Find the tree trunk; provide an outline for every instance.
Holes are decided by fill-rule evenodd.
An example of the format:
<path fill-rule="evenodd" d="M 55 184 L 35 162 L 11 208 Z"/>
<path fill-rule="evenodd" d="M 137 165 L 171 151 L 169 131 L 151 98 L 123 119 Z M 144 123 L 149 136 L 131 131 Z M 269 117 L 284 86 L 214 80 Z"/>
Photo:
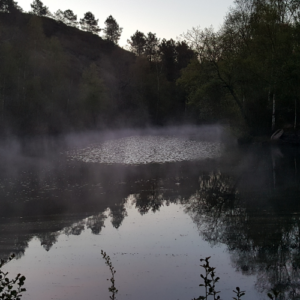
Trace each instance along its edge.
<path fill-rule="evenodd" d="M 296 130 L 297 124 L 297 100 L 295 97 L 295 108 L 294 123 L 294 130 Z"/>
<path fill-rule="evenodd" d="M 276 106 L 275 93 L 273 93 L 273 102 L 272 117 L 272 131 L 276 130 L 275 129 L 276 121 L 275 116 Z"/>
<path fill-rule="evenodd" d="M 2 106 L 2 118 L 4 122 L 5 112 L 5 86 L 6 82 L 5 81 L 5 77 L 4 80 L 3 91 Z"/>
<path fill-rule="evenodd" d="M 161 68 L 159 71 L 158 67 L 158 63 L 156 61 L 156 69 L 157 85 L 157 100 L 156 104 L 155 119 L 157 122 L 158 118 L 158 109 L 160 97 L 160 78 L 162 67 Z"/>

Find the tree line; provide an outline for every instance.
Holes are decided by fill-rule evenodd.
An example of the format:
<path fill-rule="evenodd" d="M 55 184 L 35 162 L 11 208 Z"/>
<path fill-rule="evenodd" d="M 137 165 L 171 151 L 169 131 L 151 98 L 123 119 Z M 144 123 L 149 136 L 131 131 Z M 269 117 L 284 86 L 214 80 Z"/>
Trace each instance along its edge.
<path fill-rule="evenodd" d="M 129 40 L 130 52 L 124 50 L 116 45 L 119 36 L 114 29 L 106 32 L 112 37 L 103 40 L 94 34 L 86 34 L 90 30 L 79 31 L 74 22 L 76 21 L 71 12 L 58 12 L 59 20 L 41 16 L 49 11 L 47 7 L 34 5 L 37 0 L 32 3 L 32 13 L 26 14 L 19 9 L 14 10 L 17 4 L 13 2 L 12 8 L 8 8 L 1 1 L 0 36 L 0 56 L 4 62 L 0 71 L 0 124 L 1 132 L 34 133 L 53 133 L 68 130 L 82 130 L 88 128 L 95 128 L 117 126 L 143 126 L 153 124 L 165 124 L 169 122 L 179 122 L 184 118 L 186 104 L 184 91 L 176 83 L 182 69 L 187 66 L 194 53 L 185 42 L 157 38 L 155 33 L 143 34 L 137 31 Z M 140 34 L 144 44 L 140 46 L 137 40 Z"/>
<path fill-rule="evenodd" d="M 181 91 L 184 110 L 189 116 L 200 122 L 211 122 L 220 121 L 230 125 L 235 128 L 238 134 L 269 134 L 279 128 L 294 129 L 298 128 L 300 91 L 298 87 L 300 78 L 300 50 L 299 46 L 300 36 L 300 2 L 293 0 L 235 0 L 219 30 L 215 30 L 211 27 L 203 29 L 199 27 L 193 28 L 182 35 L 180 40 L 176 42 L 163 40 L 159 41 L 153 33 L 145 34 L 137 30 L 128 40 L 129 48 L 137 57 L 143 56 L 148 59 L 149 63 L 165 67 L 167 80 L 176 82 L 176 90 Z M 184 49 L 185 53 L 184 61 L 177 54 Z"/>
<path fill-rule="evenodd" d="M 99 34 L 103 29 L 104 35 L 103 37 L 117 44 L 119 40 L 122 33 L 122 29 L 117 22 L 111 15 L 106 19 L 105 23 L 105 27 L 101 29 L 98 24 L 99 20 L 95 18 L 95 15 L 89 11 L 85 13 L 83 18 L 78 21 L 77 17 L 71 9 L 63 11 L 59 9 L 55 13 L 51 13 L 48 7 L 44 5 L 42 1 L 38 0 L 34 0 L 31 4 L 31 11 L 28 12 L 41 17 L 47 17 L 52 18 L 67 25 L 72 27 L 81 28 L 81 30 L 90 32 L 95 34 Z M 0 12 L 13 13 L 18 12 L 23 12 L 23 10 L 15 1 L 11 0 L 0 0 Z"/>
<path fill-rule="evenodd" d="M 114 47 L 99 45 L 99 54 L 91 42 L 85 46 L 78 41 L 70 48 L 72 34 L 79 35 L 79 27 L 84 31 L 80 36 L 80 41 L 86 39 L 84 32 L 94 33 L 96 39 L 101 30 L 96 19 L 92 13 L 88 11 L 78 22 L 76 15 L 70 10 L 63 11 L 59 10 L 52 15 L 49 10 L 40 0 L 33 0 L 31 14 L 20 14 L 27 17 L 26 24 L 18 30 L 25 32 L 30 41 L 22 43 L 22 37 L 10 41 L 7 34 L 1 34 L 6 41 L 0 44 L 0 51 L 6 59 L 0 73 L 0 98 L 2 102 L 2 120 L 11 113 L 12 107 L 23 97 L 18 123 L 31 115 L 31 120 L 55 118 L 61 115 L 64 120 L 69 119 L 79 127 L 92 126 L 114 120 L 118 123 L 136 126 L 143 126 L 147 124 L 161 124 L 189 122 L 205 123 L 220 122 L 228 124 L 239 134 L 247 132 L 251 134 L 269 134 L 278 128 L 298 128 L 299 114 L 300 47 L 300 2 L 293 0 L 236 0 L 228 12 L 220 29 L 195 27 L 186 32 L 178 40 L 158 38 L 154 32 L 144 33 L 138 30 L 127 40 L 129 53 L 116 46 L 123 30 L 111 15 L 107 18 L 103 29 L 105 40 Z M 66 34 L 63 39 L 44 33 L 52 17 L 57 24 L 68 25 L 70 37 Z M 2 16 L 19 14 L 23 10 L 12 0 L 0 0 L 0 9 Z M 81 60 L 78 66 L 72 62 L 74 54 L 81 51 L 85 52 L 77 55 Z M 26 99 L 30 91 L 36 100 L 29 103 Z M 30 81 L 31 88 L 20 87 Z M 53 104 L 46 105 L 41 95 Z M 67 98 L 65 86 L 69 86 L 69 95 Z M 19 42 L 25 50 L 19 50 Z M 52 63 L 55 56 L 61 57 Z M 64 101 L 57 101 L 61 96 Z M 76 75 L 72 74 L 76 67 Z"/>
<path fill-rule="evenodd" d="M 235 0 L 234 5 L 226 15 L 223 25 L 218 31 L 208 28 L 202 30 L 198 27 L 186 32 L 183 36 L 195 52 L 197 56 L 183 72 L 178 84 L 182 85 L 188 93 L 189 104 L 197 110 L 201 118 L 218 118 L 224 114 L 228 116 L 233 115 L 254 132 L 262 131 L 270 132 L 283 127 L 296 129 L 298 125 L 298 109 L 300 93 L 299 87 L 300 73 L 300 50 L 299 46 L 300 36 L 300 2 L 293 0 Z"/>

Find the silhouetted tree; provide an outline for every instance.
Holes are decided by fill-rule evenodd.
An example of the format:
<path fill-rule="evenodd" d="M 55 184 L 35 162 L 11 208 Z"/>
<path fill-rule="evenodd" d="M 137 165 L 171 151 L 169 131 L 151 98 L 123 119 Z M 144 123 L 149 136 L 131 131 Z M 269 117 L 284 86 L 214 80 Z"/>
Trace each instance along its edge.
<path fill-rule="evenodd" d="M 101 30 L 98 25 L 98 18 L 96 21 L 94 14 L 90 12 L 86 12 L 88 13 L 85 13 L 84 18 L 80 19 L 80 21 L 79 22 L 82 30 L 90 32 L 96 34 L 98 34 Z"/>
<path fill-rule="evenodd" d="M 130 51 L 134 53 L 138 56 L 139 56 L 144 53 L 145 50 L 146 40 L 145 34 L 137 30 L 134 35 L 130 37 L 130 40 L 127 40 L 127 42 L 130 46 Z"/>
<path fill-rule="evenodd" d="M 0 0 L 0 12 L 12 13 L 16 11 L 22 11 L 22 9 L 18 6 L 17 2 L 16 2 L 12 0 Z"/>
<path fill-rule="evenodd" d="M 195 52 L 190 48 L 186 42 L 187 41 L 180 41 L 182 42 L 177 42 L 176 45 L 175 50 L 176 50 L 178 69 L 180 70 L 186 67 L 187 67 L 190 62 L 195 56 Z"/>
<path fill-rule="evenodd" d="M 174 40 L 173 39 L 169 40 L 163 39 L 160 45 L 159 44 L 159 49 L 161 54 L 161 58 L 164 68 L 167 78 L 167 79 L 171 81 L 175 79 L 176 65 L 176 45 Z"/>
<path fill-rule="evenodd" d="M 114 18 L 111 15 L 106 19 L 105 24 L 105 28 L 103 29 L 104 33 L 104 37 L 109 40 L 117 44 L 120 37 L 122 33 L 123 28 L 121 28 Z"/>
<path fill-rule="evenodd" d="M 55 20 L 62 22 L 69 26 L 77 27 L 78 24 L 77 19 L 77 15 L 74 14 L 72 10 L 67 10 L 63 11 L 59 9 L 59 10 L 56 11 L 54 15 Z"/>
<path fill-rule="evenodd" d="M 74 14 L 72 10 L 68 9 L 63 12 L 63 15 L 65 20 L 65 24 L 69 26 L 77 27 L 78 24 L 77 19 L 77 15 Z"/>
<path fill-rule="evenodd" d="M 44 6 L 42 2 L 39 0 L 34 0 L 33 3 L 30 4 L 32 9 L 32 13 L 35 14 L 39 16 L 46 16 L 50 13 L 48 7 Z"/>
<path fill-rule="evenodd" d="M 147 35 L 146 39 L 145 48 L 145 53 L 148 58 L 150 62 L 152 62 L 154 58 L 157 54 L 158 50 L 159 40 L 156 36 L 156 34 L 149 32 Z"/>
<path fill-rule="evenodd" d="M 56 20 L 62 22 L 64 22 L 64 12 L 62 10 L 58 9 L 54 14 L 55 21 Z"/>

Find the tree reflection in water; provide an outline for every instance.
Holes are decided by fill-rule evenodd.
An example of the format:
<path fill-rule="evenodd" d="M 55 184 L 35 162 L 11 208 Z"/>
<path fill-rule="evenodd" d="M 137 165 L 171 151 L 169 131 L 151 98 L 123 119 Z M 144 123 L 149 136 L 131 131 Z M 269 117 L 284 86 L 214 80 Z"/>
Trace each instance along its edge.
<path fill-rule="evenodd" d="M 231 256 L 232 264 L 237 271 L 247 275 L 257 275 L 256 288 L 264 294 L 272 288 L 282 291 L 281 299 L 295 299 L 300 296 L 300 224 L 299 177 L 295 162 L 299 155 L 286 155 L 290 160 L 284 160 L 285 156 L 280 154 L 278 159 L 273 153 L 272 160 L 277 159 L 275 169 L 269 155 L 262 158 L 263 163 L 257 158 L 250 160 L 251 167 L 256 168 L 254 173 L 240 177 L 240 173 L 251 169 L 247 166 L 240 171 L 233 167 L 226 171 L 203 172 L 198 170 L 211 170 L 215 167 L 210 165 L 206 169 L 200 164 L 183 164 L 173 171 L 172 165 L 125 168 L 120 171 L 120 167 L 112 170 L 110 166 L 99 168 L 95 165 L 71 164 L 72 170 L 67 172 L 59 168 L 37 184 L 38 171 L 29 176 L 28 170 L 21 181 L 18 176 L 9 186 L 7 177 L 2 179 L 3 184 L 0 193 L 3 198 L 2 216 L 13 216 L 33 215 L 32 219 L 17 219 L 13 222 L 2 220 L 0 234 L 1 257 L 7 257 L 12 251 L 21 257 L 33 237 L 37 237 L 47 252 L 56 243 L 59 235 L 80 235 L 85 229 L 90 229 L 93 234 L 100 234 L 108 216 L 115 228 L 120 228 L 127 215 L 126 202 L 128 198 L 141 215 L 159 211 L 161 207 L 173 203 L 181 204 L 196 225 L 201 236 L 212 245 L 225 244 Z M 14 209 L 12 204 L 16 194 L 21 205 Z M 35 216 L 43 216 L 43 222 L 33 221 Z M 55 216 L 50 218 L 46 223 L 48 215 Z M 36 228 L 32 230 L 32 223 Z M 256 177 L 258 173 L 261 179 Z"/>
<path fill-rule="evenodd" d="M 56 243 L 58 238 L 60 234 L 59 232 L 54 232 L 50 233 L 43 233 L 37 236 L 41 243 L 41 244 L 46 251 L 49 251 L 54 244 Z"/>
<path fill-rule="evenodd" d="M 199 176 L 199 189 L 184 203 L 185 209 L 197 226 L 201 236 L 212 245 L 223 243 L 227 245 L 234 266 L 236 270 L 246 275 L 257 275 L 257 281 L 256 286 L 259 291 L 265 293 L 273 289 L 280 291 L 280 299 L 299 299 L 300 293 L 300 219 L 297 213 L 286 213 L 276 210 L 276 201 L 269 200 L 274 205 L 268 208 L 268 213 L 262 213 L 262 207 L 258 207 L 254 210 L 246 206 L 249 201 L 242 201 L 242 195 L 236 188 L 236 181 L 231 177 L 218 172 Z"/>
<path fill-rule="evenodd" d="M 155 212 L 159 211 L 160 207 L 164 205 L 164 195 L 162 190 L 160 190 L 160 187 L 157 180 L 150 180 L 146 182 L 143 182 L 142 187 L 142 191 L 141 189 L 140 193 L 134 195 L 135 200 L 134 201 L 135 206 L 138 210 L 141 215 L 143 215 L 151 211 L 155 213 Z"/>
<path fill-rule="evenodd" d="M 87 219 L 86 225 L 88 229 L 91 229 L 92 233 L 97 235 L 100 234 L 101 231 L 104 226 L 105 228 L 104 224 L 105 220 L 107 217 L 104 213 L 99 213 L 99 214 L 92 216 Z"/>
<path fill-rule="evenodd" d="M 227 220 L 236 220 L 229 226 L 239 226 L 238 223 L 239 219 L 237 217 L 242 214 L 242 209 L 237 209 L 237 204 L 239 201 L 239 195 L 235 187 L 235 183 L 231 177 L 223 175 L 219 172 L 214 172 L 209 174 L 199 176 L 199 190 L 185 202 L 185 210 L 191 217 L 204 239 L 212 244 L 221 243 L 226 243 L 226 240 L 231 238 L 231 228 L 228 228 L 228 224 Z"/>
<path fill-rule="evenodd" d="M 86 222 L 83 220 L 81 221 L 80 221 L 71 225 L 71 226 L 64 228 L 63 233 L 68 236 L 71 235 L 79 235 L 84 231 Z"/>
<path fill-rule="evenodd" d="M 125 202 L 125 201 L 120 202 L 122 203 L 116 203 L 110 207 L 110 212 L 109 216 L 111 217 L 111 222 L 114 228 L 116 228 L 116 229 L 120 227 L 124 219 L 127 215 L 127 212 L 124 206 Z"/>

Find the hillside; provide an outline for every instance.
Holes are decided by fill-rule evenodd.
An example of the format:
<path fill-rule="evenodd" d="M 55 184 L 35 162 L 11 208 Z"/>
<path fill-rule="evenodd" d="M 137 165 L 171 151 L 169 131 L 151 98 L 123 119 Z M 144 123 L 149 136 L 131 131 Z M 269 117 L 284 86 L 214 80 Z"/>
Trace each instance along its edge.
<path fill-rule="evenodd" d="M 80 30 L 49 18 L 20 13 L 16 15 L 4 13 L 0 13 L 0 55 L 2 62 L 2 66 L 0 70 L 0 104 L 1 133 L 13 132 L 17 134 L 32 133 L 56 133 L 68 130 L 75 130 L 93 127 L 114 126 L 125 121 L 130 110 L 131 121 L 135 119 L 135 113 L 139 108 L 131 101 L 132 97 L 129 87 L 130 70 L 135 61 L 135 56 L 131 53 L 122 49 L 111 42 L 91 33 Z"/>

